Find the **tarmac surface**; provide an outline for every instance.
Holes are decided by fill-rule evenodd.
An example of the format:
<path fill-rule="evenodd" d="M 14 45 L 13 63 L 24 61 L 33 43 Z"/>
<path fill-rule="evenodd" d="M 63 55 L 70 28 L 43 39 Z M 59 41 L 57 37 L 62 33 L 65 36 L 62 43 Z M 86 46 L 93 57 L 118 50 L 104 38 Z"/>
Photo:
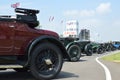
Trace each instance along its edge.
<path fill-rule="evenodd" d="M 86 56 L 82 55 L 84 56 L 79 60 L 81 61 L 75 62 L 70 62 L 66 61 L 64 62 L 62 70 L 56 78 L 52 80 L 106 80 L 106 78 L 104 70 L 100 65 L 100 64 L 97 63 L 95 59 L 100 56 L 103 55 L 112 54 L 110 53 L 105 53 L 103 54 L 93 54 L 93 56 Z M 35 80 L 35 78 L 28 72 L 17 72 L 12 69 L 8 69 L 6 70 L 1 70 L 0 73 L 0 80 Z M 100 60 L 103 64 L 107 66 L 108 70 L 109 69 L 112 76 L 111 75 L 112 79 L 113 80 L 120 80 L 120 63 L 111 62 L 105 61 L 100 59 Z"/>
<path fill-rule="evenodd" d="M 120 80 L 120 63 L 116 62 L 112 62 L 106 61 L 101 60 L 102 63 L 106 65 L 109 69 L 111 73 L 112 80 Z"/>

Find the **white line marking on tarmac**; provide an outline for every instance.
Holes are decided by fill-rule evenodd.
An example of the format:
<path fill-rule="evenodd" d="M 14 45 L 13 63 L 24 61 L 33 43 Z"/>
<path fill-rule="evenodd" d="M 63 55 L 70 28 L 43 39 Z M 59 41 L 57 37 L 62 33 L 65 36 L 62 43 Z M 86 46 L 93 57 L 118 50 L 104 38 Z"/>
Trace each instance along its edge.
<path fill-rule="evenodd" d="M 97 63 L 99 63 L 104 69 L 106 76 L 106 80 L 112 80 L 111 74 L 108 68 L 102 63 L 97 59 L 101 58 L 99 57 L 96 58 Z"/>

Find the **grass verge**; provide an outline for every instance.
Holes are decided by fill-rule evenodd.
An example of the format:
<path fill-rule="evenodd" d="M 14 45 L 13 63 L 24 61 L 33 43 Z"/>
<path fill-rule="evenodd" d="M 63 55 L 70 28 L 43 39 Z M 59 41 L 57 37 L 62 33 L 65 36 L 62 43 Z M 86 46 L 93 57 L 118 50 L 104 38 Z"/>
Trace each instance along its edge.
<path fill-rule="evenodd" d="M 120 52 L 110 55 L 102 57 L 103 61 L 104 60 L 115 62 L 119 62 L 120 64 Z"/>

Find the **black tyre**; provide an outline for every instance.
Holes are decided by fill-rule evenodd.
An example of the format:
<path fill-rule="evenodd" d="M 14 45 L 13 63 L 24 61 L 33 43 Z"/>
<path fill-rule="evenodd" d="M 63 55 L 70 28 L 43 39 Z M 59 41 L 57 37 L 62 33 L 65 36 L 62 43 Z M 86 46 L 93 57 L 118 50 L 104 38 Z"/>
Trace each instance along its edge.
<path fill-rule="evenodd" d="M 98 48 L 97 51 L 98 54 L 102 54 L 103 53 L 102 48 Z"/>
<path fill-rule="evenodd" d="M 74 61 L 79 61 L 79 60 L 81 56 L 81 50 L 79 46 L 77 45 L 71 45 L 68 49 L 68 51 L 67 49 L 69 56 L 70 54 L 71 61 L 76 62 Z"/>
<path fill-rule="evenodd" d="M 93 52 L 93 50 L 91 44 L 87 44 L 85 47 L 85 52 L 87 56 L 92 56 Z"/>
<path fill-rule="evenodd" d="M 43 43 L 41 44 L 40 44 L 34 49 L 32 53 L 30 66 L 30 70 L 34 77 L 40 80 L 40 79 L 43 80 L 54 78 L 61 70 L 63 62 L 62 54 L 60 50 L 56 45 L 49 43 Z"/>

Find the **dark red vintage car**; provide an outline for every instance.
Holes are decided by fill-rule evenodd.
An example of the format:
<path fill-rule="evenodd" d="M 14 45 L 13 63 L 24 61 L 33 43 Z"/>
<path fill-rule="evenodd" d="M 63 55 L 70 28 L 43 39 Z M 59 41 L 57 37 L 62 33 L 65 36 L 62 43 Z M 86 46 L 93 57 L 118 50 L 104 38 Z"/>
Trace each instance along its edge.
<path fill-rule="evenodd" d="M 16 8 L 15 11 L 17 13 L 22 13 L 16 15 L 16 18 L 12 18 L 11 16 L 0 16 L 0 69 L 6 69 L 11 68 L 19 72 L 24 71 L 30 71 L 35 78 L 40 79 L 50 79 L 56 76 L 61 70 L 63 62 L 63 59 L 67 58 L 68 59 L 69 57 L 65 49 L 59 40 L 59 37 L 57 33 L 50 31 L 38 29 L 35 28 L 39 25 L 36 14 L 40 12 L 38 10 L 26 9 L 20 8 Z"/>

